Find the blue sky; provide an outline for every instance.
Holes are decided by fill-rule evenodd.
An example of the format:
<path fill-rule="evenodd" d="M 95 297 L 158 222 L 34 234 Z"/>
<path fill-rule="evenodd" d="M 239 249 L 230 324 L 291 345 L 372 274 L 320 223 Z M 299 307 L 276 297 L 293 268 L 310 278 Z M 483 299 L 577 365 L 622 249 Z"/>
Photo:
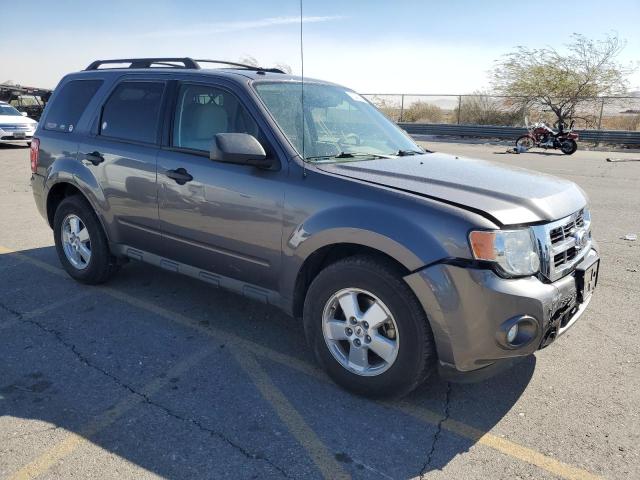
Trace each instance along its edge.
<path fill-rule="evenodd" d="M 427 1 L 303 0 L 304 19 L 305 74 L 345 84 L 363 93 L 468 93 L 488 86 L 487 73 L 494 60 L 517 45 L 562 47 L 573 31 L 595 38 L 614 31 L 629 42 L 621 58 L 625 62 L 640 61 L 640 0 L 578 1 L 537 0 L 533 2 L 453 0 Z M 290 65 L 295 74 L 300 72 L 299 0 L 263 1 L 174 0 L 134 1 L 58 1 L 29 1 L 34 15 L 4 15 L 0 29 L 0 81 L 11 80 L 21 84 L 51 87 L 67 72 L 82 69 L 94 59 L 139 56 L 187 56 L 235 60 L 251 55 L 264 65 L 282 63 Z M 631 89 L 640 89 L 640 72 L 631 78 Z M 0 9 L 6 12 L 14 0 L 0 0 Z"/>

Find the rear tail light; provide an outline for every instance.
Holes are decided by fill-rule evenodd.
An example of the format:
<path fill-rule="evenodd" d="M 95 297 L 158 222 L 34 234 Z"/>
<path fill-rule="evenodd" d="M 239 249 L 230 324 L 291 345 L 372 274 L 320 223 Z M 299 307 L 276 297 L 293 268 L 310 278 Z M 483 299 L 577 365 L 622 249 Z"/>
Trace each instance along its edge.
<path fill-rule="evenodd" d="M 30 153 L 31 169 L 32 173 L 36 173 L 38 165 L 39 157 L 39 146 L 40 142 L 38 138 L 33 138 L 31 142 L 30 149 Z"/>

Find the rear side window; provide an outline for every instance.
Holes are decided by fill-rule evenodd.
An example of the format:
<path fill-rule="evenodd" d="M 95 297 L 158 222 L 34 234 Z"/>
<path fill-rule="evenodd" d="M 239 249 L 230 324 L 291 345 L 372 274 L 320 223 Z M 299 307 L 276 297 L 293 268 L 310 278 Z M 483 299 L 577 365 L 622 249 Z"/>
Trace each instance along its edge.
<path fill-rule="evenodd" d="M 104 105 L 100 123 L 100 136 L 149 143 L 155 143 L 157 139 L 158 124 L 164 87 L 164 83 L 156 82 L 123 82 L 114 91 Z"/>
<path fill-rule="evenodd" d="M 75 80 L 65 84 L 55 98 L 49 107 L 44 127 L 47 130 L 72 132 L 85 109 L 92 98 L 103 82 L 102 80 Z"/>

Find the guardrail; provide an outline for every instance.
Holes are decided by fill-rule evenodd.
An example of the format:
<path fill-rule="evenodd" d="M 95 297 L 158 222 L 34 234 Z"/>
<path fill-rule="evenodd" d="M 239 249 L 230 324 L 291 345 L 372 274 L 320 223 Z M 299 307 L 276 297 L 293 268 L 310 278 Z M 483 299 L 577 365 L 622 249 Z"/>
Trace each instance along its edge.
<path fill-rule="evenodd" d="M 491 126 L 479 125 L 437 124 L 402 123 L 397 124 L 411 135 L 425 135 L 448 136 L 489 138 L 514 139 L 527 132 L 527 128 L 519 127 Z M 635 132 L 612 130 L 575 130 L 579 135 L 579 140 L 616 144 L 640 145 L 640 132 Z"/>

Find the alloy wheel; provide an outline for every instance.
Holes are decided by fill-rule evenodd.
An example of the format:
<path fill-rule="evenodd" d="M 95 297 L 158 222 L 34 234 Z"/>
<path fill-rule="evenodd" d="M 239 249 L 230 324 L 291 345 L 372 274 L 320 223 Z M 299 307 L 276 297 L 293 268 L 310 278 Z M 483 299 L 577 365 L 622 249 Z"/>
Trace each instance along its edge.
<path fill-rule="evenodd" d="M 392 366 L 398 355 L 400 337 L 396 322 L 386 305 L 379 298 L 367 291 L 355 288 L 348 288 L 339 291 L 329 298 L 323 311 L 323 333 L 325 341 L 332 355 L 345 369 L 362 376 L 373 376 L 381 374 Z"/>
<path fill-rule="evenodd" d="M 73 267 L 79 270 L 87 268 L 91 259 L 91 239 L 87 228 L 83 221 L 76 214 L 68 214 L 63 221 L 61 232 L 61 238 L 64 254 Z"/>

